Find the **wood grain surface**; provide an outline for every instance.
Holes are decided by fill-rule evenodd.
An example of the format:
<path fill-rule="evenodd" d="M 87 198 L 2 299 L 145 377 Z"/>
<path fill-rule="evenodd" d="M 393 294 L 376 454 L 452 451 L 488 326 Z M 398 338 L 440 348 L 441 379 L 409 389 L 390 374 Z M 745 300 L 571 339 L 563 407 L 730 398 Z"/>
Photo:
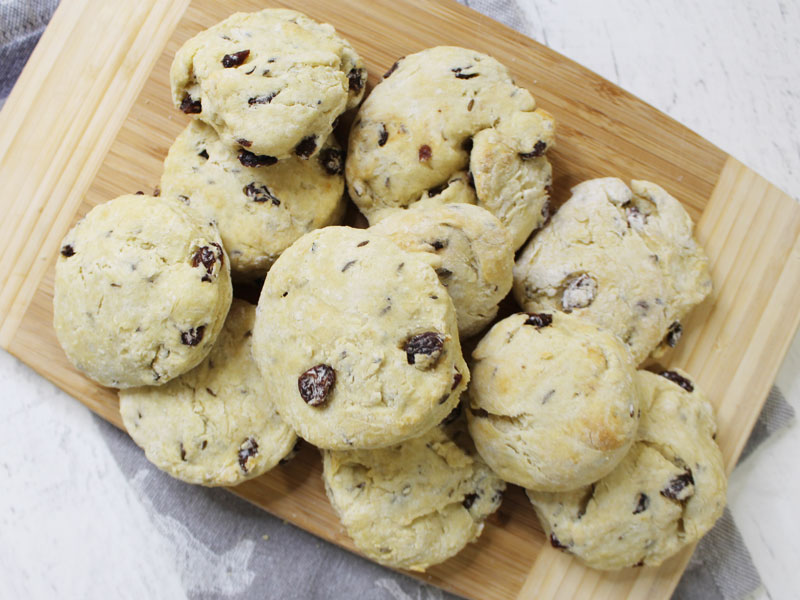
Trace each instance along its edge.
<path fill-rule="evenodd" d="M 121 428 L 116 393 L 90 382 L 71 367 L 57 343 L 52 326 L 53 264 L 61 239 L 76 220 L 94 206 L 125 192 L 152 191 L 160 178 L 163 158 L 188 119 L 171 105 L 167 72 L 176 49 L 190 36 L 238 10 L 255 10 L 265 5 L 289 6 L 332 24 L 351 41 L 368 65 L 371 86 L 398 57 L 435 45 L 461 45 L 491 54 L 510 68 L 518 84 L 528 88 L 558 122 L 558 145 L 551 153 L 556 201 L 567 198 L 571 185 L 588 178 L 607 175 L 654 180 L 680 199 L 698 223 L 697 235 L 710 255 L 715 292 L 689 319 L 679 348 L 660 362 L 688 369 L 711 397 L 717 410 L 720 446 L 731 470 L 750 432 L 800 319 L 800 209 L 791 198 L 702 138 L 599 76 L 525 37 L 450 0 L 376 2 L 301 0 L 294 2 L 230 1 L 64 0 L 0 115 L 0 201 L 4 215 L 0 232 L 7 245 L 0 281 L 0 344 L 103 417 Z M 512 486 L 499 512 L 491 517 L 479 541 L 421 577 L 434 584 L 471 598 L 669 598 L 690 556 L 690 548 L 658 568 L 631 569 L 609 574 L 588 569 L 548 545 L 522 491 Z M 353 549 L 324 496 L 318 452 L 306 446 L 293 463 L 232 490 L 255 504 L 345 548 Z"/>

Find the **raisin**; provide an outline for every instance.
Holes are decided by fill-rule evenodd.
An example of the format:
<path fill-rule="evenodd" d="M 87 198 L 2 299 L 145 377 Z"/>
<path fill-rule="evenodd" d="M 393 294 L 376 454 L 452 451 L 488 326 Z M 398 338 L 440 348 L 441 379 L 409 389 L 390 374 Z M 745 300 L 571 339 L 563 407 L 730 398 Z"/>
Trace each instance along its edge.
<path fill-rule="evenodd" d="M 665 340 L 666 344 L 674 348 L 677 344 L 682 334 L 682 328 L 681 324 L 677 320 L 670 325 Z"/>
<path fill-rule="evenodd" d="M 631 227 L 638 230 L 643 228 L 646 224 L 648 215 L 642 212 L 634 205 L 630 202 L 628 202 L 622 206 L 625 210 L 626 218 L 629 228 Z"/>
<path fill-rule="evenodd" d="M 215 243 L 210 246 L 204 246 L 197 249 L 191 258 L 191 267 L 197 267 L 202 264 L 206 270 L 206 274 L 211 275 L 213 272 L 213 267 L 217 260 L 224 261 L 221 247 Z"/>
<path fill-rule="evenodd" d="M 553 547 L 557 549 L 564 550 L 565 550 L 569 547 L 561 543 L 554 533 L 551 533 L 549 537 L 550 542 Z"/>
<path fill-rule="evenodd" d="M 418 158 L 420 162 L 427 162 L 431 160 L 432 156 L 432 150 L 429 145 L 426 144 L 419 147 L 418 154 Z"/>
<path fill-rule="evenodd" d="M 419 334 L 412 337 L 405 343 L 404 348 L 407 358 L 408 364 L 416 364 L 416 355 L 423 355 L 430 356 L 434 362 L 441 353 L 444 342 L 444 337 L 439 333 L 430 331 Z"/>
<path fill-rule="evenodd" d="M 381 129 L 379 133 L 378 145 L 381 147 L 385 145 L 388 139 L 389 135 L 387 130 L 385 124 L 381 123 Z"/>
<path fill-rule="evenodd" d="M 478 73 L 463 73 L 464 68 L 457 67 L 450 70 L 455 73 L 455 77 L 459 79 L 470 79 L 475 77 L 479 75 Z M 468 69 L 469 67 L 465 67 Z"/>
<path fill-rule="evenodd" d="M 270 166 L 278 162 L 277 158 L 266 155 L 257 155 L 244 149 L 241 149 L 238 154 L 238 159 L 243 166 L 248 167 Z"/>
<path fill-rule="evenodd" d="M 691 485 L 694 486 L 694 481 L 692 473 L 688 468 L 685 472 L 671 479 L 665 488 L 660 491 L 661 495 L 669 499 L 682 501 L 686 499 L 683 493 L 685 489 Z"/>
<path fill-rule="evenodd" d="M 449 245 L 448 244 L 447 240 L 435 240 L 429 244 L 437 251 L 447 247 Z"/>
<path fill-rule="evenodd" d="M 226 54 L 222 59 L 221 64 L 226 68 L 237 67 L 244 63 L 248 57 L 250 53 L 250 49 L 246 49 L 241 51 L 230 54 Z"/>
<path fill-rule="evenodd" d="M 72 246 L 68 244 L 62 247 L 60 252 L 63 256 L 68 258 L 69 257 L 73 256 L 75 253 L 73 246 Z"/>
<path fill-rule="evenodd" d="M 520 153 L 519 155 L 523 160 L 527 160 L 539 157 L 543 155 L 547 148 L 547 144 L 542 140 L 538 140 L 534 146 L 533 151 L 526 153 Z"/>
<path fill-rule="evenodd" d="M 643 567 L 645 564 L 644 559 L 641 559 L 641 560 L 633 565 L 631 566 L 634 567 Z"/>
<path fill-rule="evenodd" d="M 524 323 L 524 325 L 531 325 L 538 329 L 551 325 L 553 318 L 551 314 L 545 313 L 527 313 L 528 317 Z"/>
<path fill-rule="evenodd" d="M 243 193 L 255 202 L 260 203 L 271 201 L 273 205 L 277 206 L 280 205 L 280 200 L 270 192 L 266 185 L 259 186 L 254 182 L 252 182 L 243 188 Z"/>
<path fill-rule="evenodd" d="M 362 247 L 368 244 L 369 242 L 369 240 L 364 240 L 366 241 L 363 241 L 358 244 L 357 243 L 357 247 Z"/>
<path fill-rule="evenodd" d="M 352 266 L 358 262 L 355 260 L 350 260 L 341 268 L 341 272 L 345 272 L 346 271 Z"/>
<path fill-rule="evenodd" d="M 184 446 L 182 442 L 181 441 L 179 445 L 180 451 L 180 457 L 182 461 L 186 461 L 186 454 Z"/>
<path fill-rule="evenodd" d="M 561 301 L 562 307 L 565 312 L 570 312 L 577 308 L 584 308 L 590 305 L 593 301 L 595 297 L 597 289 L 597 283 L 593 278 L 586 274 L 582 274 L 568 281 L 564 290 Z"/>
<path fill-rule="evenodd" d="M 383 76 L 384 79 L 389 77 L 398 67 L 400 61 L 405 57 L 402 57 L 396 61 Z"/>
<path fill-rule="evenodd" d="M 305 371 L 298 379 L 298 388 L 301 396 L 305 402 L 311 406 L 318 406 L 325 403 L 336 381 L 336 375 L 333 368 L 325 364 L 319 364 Z"/>
<path fill-rule="evenodd" d="M 273 92 L 268 94 L 252 97 L 248 99 L 248 105 L 252 106 L 256 104 L 267 104 L 271 102 L 278 93 L 279 92 Z"/>
<path fill-rule="evenodd" d="M 465 495 L 462 504 L 465 509 L 469 509 L 479 497 L 477 493 L 472 493 Z"/>
<path fill-rule="evenodd" d="M 453 383 L 451 387 L 451 391 L 454 391 L 460 383 L 462 381 L 463 377 L 460 373 L 456 373 L 453 379 Z"/>
<path fill-rule="evenodd" d="M 185 94 L 180 106 L 180 110 L 187 114 L 194 114 L 201 113 L 202 109 L 201 100 L 193 100 L 189 94 Z"/>
<path fill-rule="evenodd" d="M 247 463 L 248 459 L 258 454 L 258 443 L 251 437 L 249 437 L 243 441 L 238 452 L 238 462 L 243 472 L 247 473 L 248 471 Z"/>
<path fill-rule="evenodd" d="M 203 149 L 202 151 L 198 153 L 198 157 L 199 156 L 205 159 L 209 159 L 209 155 L 206 149 Z"/>
<path fill-rule="evenodd" d="M 199 327 L 190 329 L 187 331 L 182 332 L 180 337 L 181 341 L 184 345 L 195 346 L 200 343 L 203 338 L 205 326 L 199 326 Z"/>
<path fill-rule="evenodd" d="M 438 195 L 445 191 L 449 186 L 450 182 L 449 181 L 429 189 L 427 192 L 428 197 L 433 197 Z"/>
<path fill-rule="evenodd" d="M 236 139 L 237 143 L 246 148 L 247 148 L 251 147 L 253 142 L 244 138 L 240 138 Z"/>
<path fill-rule="evenodd" d="M 357 92 L 363 89 L 365 80 L 363 70 L 354 68 L 349 71 L 347 78 L 348 78 L 349 90 L 352 91 Z"/>
<path fill-rule="evenodd" d="M 467 106 L 467 111 L 471 111 L 473 109 L 474 105 L 474 99 L 470 99 L 470 100 Z"/>
<path fill-rule="evenodd" d="M 306 159 L 312 155 L 316 149 L 317 145 L 316 136 L 312 135 L 304 138 L 299 142 L 295 148 L 295 154 L 300 157 Z"/>
<path fill-rule="evenodd" d="M 153 195 L 155 197 L 160 197 L 161 194 L 161 190 L 159 186 L 155 186 L 154 188 Z"/>
<path fill-rule="evenodd" d="M 328 147 L 321 150 L 318 156 L 318 159 L 323 168 L 328 175 L 341 175 L 344 173 L 345 161 L 344 152 L 338 148 Z"/>
<path fill-rule="evenodd" d="M 632 514 L 638 514 L 648 509 L 650 501 L 648 495 L 644 493 L 640 493 L 637 500 L 637 504 Z"/>
<path fill-rule="evenodd" d="M 693 392 L 694 388 L 693 384 L 690 381 L 674 371 L 665 370 L 660 373 L 661 376 L 671 381 L 679 386 L 688 392 Z"/>

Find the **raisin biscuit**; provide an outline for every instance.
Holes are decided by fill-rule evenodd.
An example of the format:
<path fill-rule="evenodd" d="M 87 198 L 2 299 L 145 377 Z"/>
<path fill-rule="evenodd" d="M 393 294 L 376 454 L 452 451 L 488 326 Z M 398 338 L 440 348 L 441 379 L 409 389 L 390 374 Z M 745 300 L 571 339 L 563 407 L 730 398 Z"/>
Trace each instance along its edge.
<path fill-rule="evenodd" d="M 505 483 L 491 471 L 476 453 L 463 427 L 455 424 L 445 427 L 435 427 L 421 436 L 392 447 L 376 450 L 323 451 L 323 477 L 328 497 L 357 548 L 368 557 L 390 567 L 421 571 L 454 555 L 480 535 L 486 517 L 499 508 Z"/>
<path fill-rule="evenodd" d="M 228 261 L 215 226 L 177 200 L 139 195 L 125 195 L 92 209 L 64 238 L 56 265 L 54 300 L 54 327 L 60 343 L 70 361 L 88 376 L 102 385 L 124 388 L 146 385 L 161 385 L 193 368 L 207 356 L 222 327 L 231 302 L 232 288 Z"/>
<path fill-rule="evenodd" d="M 574 555 L 593 568 L 608 570 L 644 565 L 658 565 L 684 547 L 695 542 L 710 529 L 723 512 L 727 485 L 722 455 L 715 441 L 716 426 L 711 405 L 702 391 L 682 371 L 667 371 L 661 376 L 639 370 L 637 377 L 642 392 L 641 419 L 636 443 L 617 468 L 595 484 L 566 493 L 527 492 L 553 546 Z"/>
<path fill-rule="evenodd" d="M 188 40 L 176 53 L 170 73 L 173 103 L 183 111 L 212 125 L 226 146 L 241 149 L 239 155 L 243 164 L 264 164 L 295 155 L 307 159 L 317 153 L 331 133 L 336 118 L 347 109 L 357 106 L 363 96 L 367 74 L 362 61 L 348 42 L 336 34 L 332 26 L 315 22 L 299 12 L 285 9 L 266 9 L 255 13 L 237 13 Z"/>
<path fill-rule="evenodd" d="M 263 474 L 292 452 L 297 440 L 294 431 L 281 420 L 263 385 L 259 372 L 250 355 L 255 306 L 240 300 L 234 300 L 222 331 L 209 356 L 197 367 L 163 386 L 138 388 L 120 391 L 120 410 L 126 429 L 151 462 L 174 477 L 190 483 L 212 486 L 231 486 Z"/>
<path fill-rule="evenodd" d="M 571 197 L 553 217 L 551 223 L 535 236 L 517 259 L 514 271 L 514 294 L 523 309 L 530 312 L 555 311 L 571 312 L 614 333 L 629 346 L 636 362 L 640 363 L 663 342 L 674 346 L 681 332 L 680 322 L 692 308 L 709 294 L 712 286 L 707 257 L 693 237 L 693 223 L 678 201 L 653 183 L 633 181 L 630 189 L 618 178 L 603 178 L 587 181 L 573 188 Z"/>
<path fill-rule="evenodd" d="M 491 213 L 477 206 L 457 203 L 426 207 L 416 207 L 406 211 L 398 210 L 373 227 L 374 231 L 388 236 L 400 247 L 407 250 L 428 252 L 441 259 L 436 269 L 441 281 L 447 288 L 456 310 L 459 333 L 461 337 L 467 337 L 480 331 L 496 316 L 499 302 L 508 294 L 512 285 L 513 251 L 508 231 Z"/>
<path fill-rule="evenodd" d="M 353 449 L 385 447 L 421 434 L 441 421 L 453 409 L 470 376 L 461 354 L 455 310 L 445 287 L 441 284 L 427 254 L 402 250 L 388 239 L 373 232 L 343 227 L 328 227 L 304 235 L 281 255 L 267 275 L 258 306 L 252 351 L 280 413 L 302 438 L 325 449 Z"/>
<path fill-rule="evenodd" d="M 461 172 L 472 169 L 477 203 L 494 214 L 509 228 L 516 249 L 545 219 L 550 167 L 543 154 L 554 144 L 554 122 L 548 114 L 536 108 L 534 99 L 528 91 L 516 86 L 506 68 L 491 57 L 472 50 L 455 47 L 434 47 L 401 59 L 375 88 L 360 109 L 350 134 L 346 175 L 350 196 L 372 224 L 381 219 L 387 208 L 407 208 L 412 203 L 438 194 Z"/>
<path fill-rule="evenodd" d="M 576 316 L 556 312 L 532 314 L 520 313 L 498 322 L 480 342 L 472 354 L 468 420 L 470 432 L 481 455 L 493 470 L 507 481 L 532 489 L 548 491 L 571 490 L 597 480 L 611 472 L 624 457 L 634 440 L 638 424 L 639 394 L 635 378 L 635 366 L 626 347 L 613 335 Z"/>
<path fill-rule="evenodd" d="M 311 230 L 339 222 L 344 213 L 344 154 L 332 134 L 324 143 L 319 154 L 309 161 L 294 157 L 264 168 L 251 168 L 242 166 L 233 152 L 221 142 L 213 128 L 203 122 L 194 120 L 175 140 L 166 159 L 160 185 L 163 196 L 174 197 L 197 209 L 218 225 L 225 248 L 229 256 L 234 277 L 247 278 L 263 276 L 280 253 L 302 235 Z"/>

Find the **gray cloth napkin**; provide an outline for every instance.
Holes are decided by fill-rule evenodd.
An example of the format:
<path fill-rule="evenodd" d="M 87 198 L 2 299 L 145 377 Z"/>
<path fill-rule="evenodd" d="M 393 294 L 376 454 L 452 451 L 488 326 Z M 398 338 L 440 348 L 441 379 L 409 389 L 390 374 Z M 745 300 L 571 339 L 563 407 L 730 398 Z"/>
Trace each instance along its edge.
<path fill-rule="evenodd" d="M 189 486 L 173 479 L 153 467 L 128 436 L 98 418 L 96 422 L 122 472 L 128 477 L 159 531 L 174 544 L 186 594 L 192 599 L 221 598 L 248 600 L 255 598 L 287 598 L 320 599 L 354 597 L 366 600 L 442 600 L 456 597 L 342 550 L 264 512 L 225 491 Z M 714 528 L 703 538 L 675 592 L 673 600 L 738 600 L 748 597 L 761 586 L 761 580 L 728 509 Z M 56 7 L 59 0 L 0 0 L 0 107 L 5 100 Z M 790 423 L 795 413 L 778 388 L 773 388 L 740 460 L 744 460 L 767 437 Z M 464 4 L 528 35 L 533 31 L 515 0 L 460 0 Z"/>

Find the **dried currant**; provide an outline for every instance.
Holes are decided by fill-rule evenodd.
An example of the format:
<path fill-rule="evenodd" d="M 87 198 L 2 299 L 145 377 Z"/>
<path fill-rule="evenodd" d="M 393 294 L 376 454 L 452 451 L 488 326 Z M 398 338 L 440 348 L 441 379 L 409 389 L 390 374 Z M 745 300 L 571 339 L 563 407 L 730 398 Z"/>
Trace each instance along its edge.
<path fill-rule="evenodd" d="M 248 57 L 250 53 L 250 49 L 246 49 L 241 51 L 230 54 L 226 54 L 222 59 L 221 64 L 222 62 L 223 67 L 228 68 L 237 67 L 244 63 Z"/>
<path fill-rule="evenodd" d="M 207 160 L 208 158 L 209 160 L 209 155 L 206 149 L 203 149 L 202 151 L 198 153 L 198 157 L 199 156 Z"/>
<path fill-rule="evenodd" d="M 180 110 L 187 114 L 194 114 L 201 113 L 202 109 L 201 100 L 194 100 L 187 92 L 182 100 L 180 107 Z"/>
<path fill-rule="evenodd" d="M 674 371 L 665 370 L 660 373 L 661 376 L 666 378 L 679 386 L 688 392 L 693 392 L 694 388 L 693 384 L 687 379 Z"/>
<path fill-rule="evenodd" d="M 465 509 L 469 509 L 474 503 L 478 499 L 479 495 L 476 493 L 472 493 L 465 495 L 462 504 Z"/>
<path fill-rule="evenodd" d="M 412 337 L 405 343 L 404 348 L 407 358 L 408 364 L 416 364 L 418 355 L 430 357 L 431 362 L 435 362 L 440 356 L 444 343 L 444 337 L 439 333 L 430 331 L 419 334 Z"/>
<path fill-rule="evenodd" d="M 669 328 L 666 336 L 665 341 L 667 345 L 674 348 L 677 344 L 682 334 L 682 328 L 681 324 L 677 320 L 671 324 Z"/>
<path fill-rule="evenodd" d="M 318 364 L 300 375 L 298 379 L 298 386 L 299 392 L 304 401 L 311 406 L 320 406 L 326 402 L 331 391 L 335 384 L 336 376 L 334 369 L 328 365 L 324 364 Z"/>
<path fill-rule="evenodd" d="M 475 77 L 479 75 L 478 73 L 463 73 L 464 70 L 472 67 L 463 68 L 458 67 L 450 70 L 455 74 L 455 78 L 462 79 L 470 79 Z"/>
<path fill-rule="evenodd" d="M 557 549 L 564 550 L 565 550 L 569 547 L 561 543 L 554 533 L 551 533 L 549 537 L 550 542 L 553 547 Z"/>
<path fill-rule="evenodd" d="M 317 145 L 316 136 L 312 135 L 304 138 L 299 142 L 295 148 L 295 154 L 304 159 L 308 158 L 315 152 Z"/>
<path fill-rule="evenodd" d="M 535 144 L 533 150 L 527 153 L 520 153 L 519 155 L 521 159 L 526 160 L 539 157 L 543 155 L 547 148 L 547 144 L 542 140 L 538 140 Z"/>
<path fill-rule="evenodd" d="M 217 243 L 213 243 L 209 246 L 202 246 L 195 251 L 191 258 L 191 267 L 197 267 L 202 264 L 205 267 L 207 276 L 213 274 L 213 267 L 217 260 L 224 261 L 222 249 Z M 203 281 L 208 281 L 204 277 Z"/>
<path fill-rule="evenodd" d="M 347 75 L 348 80 L 349 90 L 357 92 L 363 89 L 365 81 L 364 72 L 362 69 L 352 68 Z"/>
<path fill-rule="evenodd" d="M 63 256 L 68 258 L 74 255 L 75 254 L 74 247 L 69 244 L 67 244 L 62 247 L 60 252 Z"/>
<path fill-rule="evenodd" d="M 278 159 L 274 157 L 266 155 L 257 155 L 245 149 L 241 149 L 238 154 L 238 159 L 243 166 L 248 167 L 254 167 L 269 166 L 278 162 Z"/>
<path fill-rule="evenodd" d="M 258 454 L 258 444 L 254 438 L 249 437 L 243 441 L 238 452 L 238 462 L 243 472 L 247 473 L 248 471 L 247 463 L 248 459 Z"/>
<path fill-rule="evenodd" d="M 246 148 L 248 148 L 252 146 L 253 142 L 244 138 L 238 138 L 236 141 L 237 143 Z"/>
<path fill-rule="evenodd" d="M 345 159 L 344 152 L 338 148 L 328 147 L 321 150 L 318 156 L 318 159 L 323 168 L 328 175 L 341 175 L 344 173 L 345 163 Z"/>
<path fill-rule="evenodd" d="M 649 506 L 650 500 L 648 495 L 644 493 L 640 493 L 637 499 L 637 504 L 632 514 L 638 514 L 647 510 Z"/>
<path fill-rule="evenodd" d="M 243 188 L 243 193 L 255 202 L 260 203 L 271 201 L 273 205 L 277 206 L 280 205 L 280 200 L 270 192 L 266 185 L 259 186 L 254 182 L 252 182 Z"/>
<path fill-rule="evenodd" d="M 278 93 L 279 92 L 273 92 L 268 94 L 252 97 L 248 99 L 248 105 L 252 106 L 256 104 L 267 104 L 271 102 Z"/>
<path fill-rule="evenodd" d="M 667 498 L 674 500 L 683 501 L 689 496 L 688 489 L 690 486 L 694 486 L 694 481 L 692 473 L 688 468 L 685 472 L 671 479 L 665 488 L 660 491 L 661 495 Z"/>
<path fill-rule="evenodd" d="M 418 154 L 418 158 L 420 162 L 427 162 L 431 160 L 432 156 L 432 148 L 426 144 L 419 147 Z"/>
<path fill-rule="evenodd" d="M 204 336 L 205 326 L 200 326 L 196 328 L 192 328 L 187 331 L 182 332 L 180 337 L 182 344 L 190 346 L 195 346 L 201 342 Z"/>
<path fill-rule="evenodd" d="M 529 317 L 525 320 L 524 325 L 531 325 L 538 329 L 551 325 L 553 318 L 551 314 L 545 313 L 527 313 Z"/>
<path fill-rule="evenodd" d="M 378 145 L 381 147 L 385 145 L 388 140 L 389 135 L 385 124 L 381 123 L 381 129 L 379 133 Z"/>

